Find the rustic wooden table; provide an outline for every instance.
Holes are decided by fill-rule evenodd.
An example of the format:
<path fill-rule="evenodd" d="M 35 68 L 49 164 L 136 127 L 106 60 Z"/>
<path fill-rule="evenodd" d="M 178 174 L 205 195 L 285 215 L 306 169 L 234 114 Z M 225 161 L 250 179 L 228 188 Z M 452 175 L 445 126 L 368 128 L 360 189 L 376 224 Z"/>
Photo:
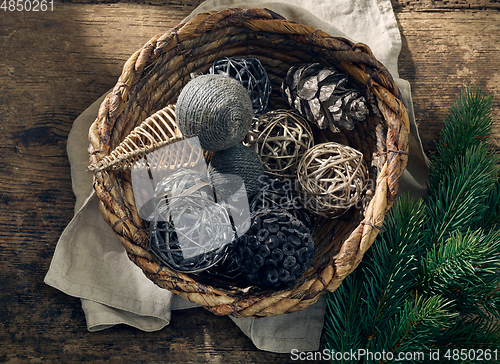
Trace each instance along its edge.
<path fill-rule="evenodd" d="M 147 333 L 129 327 L 121 326 L 95 333 L 88 333 L 79 299 L 70 297 L 44 284 L 43 278 L 48 269 L 58 237 L 73 215 L 74 199 L 66 150 L 66 141 L 74 119 L 90 104 L 115 84 L 125 60 L 151 37 L 177 24 L 199 4 L 202 0 L 100 1 L 81 1 L 61 2 L 54 0 L 53 10 L 42 12 L 0 11 L 0 268 L 0 362 L 15 363 L 135 362 L 146 363 L 248 363 L 291 362 L 290 354 L 274 354 L 257 350 L 227 317 L 216 317 L 198 308 L 173 315 L 171 324 L 159 332 Z M 411 82 L 416 116 L 425 150 L 432 150 L 447 109 L 465 85 L 480 86 L 484 92 L 495 96 L 495 148 L 500 149 L 500 3 L 496 0 L 392 0 L 403 41 L 400 63 L 400 75 Z"/>

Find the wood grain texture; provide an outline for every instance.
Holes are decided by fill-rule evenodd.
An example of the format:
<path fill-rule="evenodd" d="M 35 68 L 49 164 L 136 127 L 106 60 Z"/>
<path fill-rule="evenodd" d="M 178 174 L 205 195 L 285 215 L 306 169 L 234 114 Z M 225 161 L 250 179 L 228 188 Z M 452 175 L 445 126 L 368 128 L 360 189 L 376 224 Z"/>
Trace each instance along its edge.
<path fill-rule="evenodd" d="M 79 300 L 46 286 L 43 281 L 59 236 L 73 215 L 74 200 L 66 151 L 66 140 L 74 119 L 90 104 L 115 84 L 124 62 L 152 36 L 175 25 L 195 8 L 202 0 L 170 1 L 153 0 L 139 4 L 131 1 L 96 3 L 89 1 L 55 3 L 53 12 L 37 13 L 22 12 L 0 13 L 0 248 L 0 363 L 109 363 L 150 362 L 197 363 L 290 363 L 290 354 L 275 354 L 257 350 L 228 318 L 214 316 L 199 308 L 174 314 L 170 325 L 159 332 L 147 333 L 129 327 L 121 326 L 95 333 L 88 332 Z M 410 80 L 417 120 L 426 150 L 431 150 L 440 130 L 446 109 L 465 85 L 478 86 L 495 96 L 495 145 L 500 146 L 499 84 L 500 38 L 498 0 L 462 0 L 453 3 L 444 1 L 392 0 L 403 39 L 400 67 L 401 77 Z"/>
<path fill-rule="evenodd" d="M 396 13 L 401 12 L 419 11 L 424 12 L 433 12 L 454 11 L 483 10 L 500 10 L 500 2 L 497 0 L 423 0 L 391 0 L 393 8 Z"/>
<path fill-rule="evenodd" d="M 162 7 L 133 4 L 55 4 L 55 12 L 0 14 L 0 113 L 1 117 L 0 168 L 2 175 L 0 182 L 0 243 L 2 250 L 0 257 L 0 362 L 13 363 L 152 363 L 252 363 L 288 363 L 291 355 L 270 353 L 258 350 L 227 317 L 217 317 L 200 308 L 174 314 L 170 325 L 160 332 L 146 333 L 130 327 L 120 326 L 101 332 L 89 334 L 79 299 L 67 296 L 43 283 L 57 240 L 73 214 L 74 203 L 69 166 L 66 153 L 66 140 L 74 119 L 95 100 L 114 85 L 127 58 L 154 35 L 175 26 L 202 1 L 168 2 Z"/>
<path fill-rule="evenodd" d="M 480 11 L 465 11 L 461 12 L 440 12 L 430 13 L 404 12 L 396 13 L 402 36 L 402 51 L 399 59 L 400 77 L 410 81 L 417 123 L 425 150 L 435 150 L 434 140 L 438 138 L 448 107 L 454 102 L 458 94 L 468 85 L 472 88 L 480 87 L 483 92 L 494 96 L 494 136 L 492 142 L 496 149 L 500 149 L 500 77 L 500 12 Z"/>

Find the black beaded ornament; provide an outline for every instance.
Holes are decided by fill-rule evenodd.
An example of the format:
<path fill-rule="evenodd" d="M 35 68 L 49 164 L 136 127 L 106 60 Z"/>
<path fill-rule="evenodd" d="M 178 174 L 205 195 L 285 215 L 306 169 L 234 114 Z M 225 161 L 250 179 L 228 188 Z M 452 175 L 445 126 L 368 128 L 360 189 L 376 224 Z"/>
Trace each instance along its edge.
<path fill-rule="evenodd" d="M 234 239 L 234 231 L 227 210 L 222 206 L 214 202 L 213 196 L 206 174 L 186 169 L 180 169 L 171 175 L 163 179 L 157 186 L 155 192 L 155 210 L 150 232 L 150 248 L 162 263 L 174 270 L 189 273 L 196 273 L 212 267 L 224 258 L 231 243 Z"/>
<path fill-rule="evenodd" d="M 266 71 L 258 58 L 252 57 L 224 57 L 215 61 L 211 66 L 209 70 L 210 74 L 219 74 L 231 77 L 239 81 L 248 92 L 253 106 L 254 115 L 257 116 L 267 112 L 269 105 L 269 100 L 272 88 L 270 80 Z"/>
<path fill-rule="evenodd" d="M 265 209 L 252 213 L 252 225 L 247 233 L 239 237 L 235 244 L 235 250 L 236 260 L 244 277 L 254 284 L 262 287 L 277 288 L 292 286 L 311 264 L 314 256 L 314 242 L 312 236 L 306 226 L 287 212 L 283 211 Z"/>

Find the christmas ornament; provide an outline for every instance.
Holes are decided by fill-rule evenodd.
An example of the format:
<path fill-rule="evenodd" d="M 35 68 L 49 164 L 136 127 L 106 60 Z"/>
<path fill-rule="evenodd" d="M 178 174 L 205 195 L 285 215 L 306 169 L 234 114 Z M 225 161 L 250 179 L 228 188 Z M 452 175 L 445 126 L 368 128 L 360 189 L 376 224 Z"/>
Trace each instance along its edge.
<path fill-rule="evenodd" d="M 245 140 L 245 144 L 248 145 L 259 154 L 264 165 L 264 169 L 268 174 L 281 177 L 294 177 L 298 161 L 303 155 L 314 143 L 313 135 L 310 127 L 308 123 L 303 117 L 293 110 L 278 110 L 269 112 L 254 119 L 250 131 Z"/>
<path fill-rule="evenodd" d="M 164 264 L 177 271 L 195 273 L 212 267 L 225 256 L 228 246 L 234 238 L 233 228 L 228 214 L 225 208 L 215 202 L 207 176 L 194 170 L 181 169 L 159 182 L 155 190 L 155 208 L 150 235 L 151 250 Z"/>
<path fill-rule="evenodd" d="M 194 169 L 181 167 L 174 171 L 169 175 L 164 177 L 156 186 L 154 193 L 154 196 L 157 204 L 162 202 L 164 199 L 171 200 L 182 197 L 186 195 L 199 197 L 207 200 L 214 201 L 213 192 L 208 180 L 206 173 L 204 173 Z"/>
<path fill-rule="evenodd" d="M 267 73 L 258 58 L 252 57 L 224 57 L 215 61 L 211 66 L 209 70 L 210 74 L 218 74 L 230 77 L 236 79 L 247 91 L 251 99 L 253 108 L 254 115 L 258 116 L 266 112 L 268 109 L 269 100 L 272 88 L 270 80 Z"/>
<path fill-rule="evenodd" d="M 302 205 L 299 194 L 296 190 L 296 181 L 297 180 L 266 176 L 262 176 L 260 180 L 261 182 L 261 187 L 258 193 L 252 198 L 250 205 L 250 212 L 256 212 L 263 209 L 282 210 L 287 212 L 300 221 L 309 229 L 311 234 L 314 232 L 314 219 L 311 213 Z"/>
<path fill-rule="evenodd" d="M 218 200 L 226 199 L 237 192 L 242 187 L 243 183 L 248 198 L 254 195 L 259 189 L 260 185 L 259 178 L 264 174 L 262 163 L 256 152 L 241 144 L 239 144 L 226 150 L 217 152 L 212 157 L 208 167 L 208 172 L 212 186 L 214 187 Z"/>
<path fill-rule="evenodd" d="M 90 165 L 88 170 L 95 171 L 99 171 L 108 169 L 119 170 L 130 170 L 136 162 L 145 156 L 167 145 L 181 141 L 183 137 L 177 126 L 175 118 L 175 105 L 169 104 L 146 119 L 139 125 L 132 130 L 128 136 L 113 149 L 111 153 L 102 159 L 99 163 Z M 203 154 L 198 153 L 197 157 L 203 158 Z"/>
<path fill-rule="evenodd" d="M 203 171 L 206 176 L 206 164 L 203 151 L 200 146 L 198 138 L 182 139 L 182 135 L 180 140 L 171 143 L 167 143 L 161 148 L 143 154 L 131 167 L 131 178 L 134 198 L 138 214 L 142 218 L 152 222 L 152 215 L 154 211 L 154 198 L 156 185 L 171 174 L 183 168 L 185 169 Z M 212 193 L 211 189 L 206 193 Z"/>
<path fill-rule="evenodd" d="M 241 142 L 249 130 L 253 115 L 252 103 L 245 88 L 236 80 L 222 75 L 200 75 L 188 82 L 182 90 L 177 100 L 176 115 L 179 128 L 186 138 L 197 136 L 203 149 L 209 151 L 218 151 L 227 149 Z"/>
<path fill-rule="evenodd" d="M 315 214 L 327 217 L 337 217 L 341 215 L 351 207 L 362 202 L 367 185 L 368 173 L 364 162 L 362 153 L 351 147 L 332 142 L 319 144 L 308 150 L 299 163 L 297 171 L 298 186 L 301 191 L 302 202 L 307 209 Z"/>
<path fill-rule="evenodd" d="M 238 238 L 235 244 L 236 259 L 243 276 L 256 285 L 275 288 L 291 286 L 311 264 L 314 256 L 314 242 L 309 230 L 302 223 L 287 212 L 277 210 L 263 209 L 252 214 L 252 226 L 248 232 Z"/>
<path fill-rule="evenodd" d="M 294 66 L 289 69 L 282 83 L 281 90 L 283 97 L 288 101 L 289 105 L 296 109 L 310 121 L 322 129 L 330 128 L 332 132 L 339 132 L 343 126 L 347 130 L 354 130 L 355 123 L 364 120 L 369 113 L 365 99 L 357 90 L 350 87 L 347 75 L 333 68 L 323 67 L 318 62 L 300 67 Z"/>
<path fill-rule="evenodd" d="M 236 260 L 233 246 L 229 244 L 226 254 L 218 263 L 202 272 L 203 274 L 231 280 L 232 285 L 236 283 L 235 279 L 241 276 L 241 272 Z"/>

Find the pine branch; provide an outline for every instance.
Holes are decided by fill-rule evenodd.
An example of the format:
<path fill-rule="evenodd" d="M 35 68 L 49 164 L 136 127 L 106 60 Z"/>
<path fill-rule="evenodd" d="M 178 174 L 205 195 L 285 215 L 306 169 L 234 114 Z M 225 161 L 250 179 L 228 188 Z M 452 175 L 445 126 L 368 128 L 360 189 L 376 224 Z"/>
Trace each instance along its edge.
<path fill-rule="evenodd" d="M 485 317 L 485 311 L 500 319 L 500 308 L 497 304 L 500 298 L 500 247 L 500 231 L 494 231 L 484 234 L 480 229 L 463 234 L 457 231 L 443 244 L 431 248 L 425 257 L 421 261 L 419 290 L 426 295 L 441 295 L 455 302 L 456 309 L 463 314 L 473 314 Z"/>
<path fill-rule="evenodd" d="M 401 196 L 394 205 L 390 213 L 384 230 L 377 241 L 367 255 L 364 267 L 369 293 L 366 298 L 367 309 L 375 314 L 367 318 L 367 330 L 369 334 L 370 341 L 377 336 L 380 325 L 384 325 L 388 319 L 394 316 L 412 291 L 416 281 L 418 259 L 420 255 L 420 247 L 418 243 L 422 236 L 422 227 L 425 220 L 423 200 L 415 201 L 406 196 Z"/>
<path fill-rule="evenodd" d="M 480 222 L 483 227 L 487 229 L 496 230 L 500 230 L 500 177 L 497 177 L 497 181 L 491 191 L 488 199 L 486 212 L 484 213 L 482 221 Z"/>
<path fill-rule="evenodd" d="M 468 227 L 474 229 L 485 226 L 484 223 L 495 224 L 500 218 L 500 195 L 498 191 L 500 154 L 488 150 L 488 141 L 491 135 L 492 125 L 492 96 L 483 96 L 478 88 L 474 94 L 467 86 L 466 91 L 461 93 L 454 105 L 449 110 L 441 134 L 441 138 L 437 145 L 438 154 L 431 157 L 428 188 L 429 196 L 427 203 L 430 221 L 434 223 L 429 230 L 432 236 L 428 237 L 427 241 L 435 243 L 441 239 L 447 239 L 450 232 L 457 230 L 465 232 Z"/>
<path fill-rule="evenodd" d="M 358 269 L 351 274 L 347 276 L 341 286 L 334 292 L 328 295 L 324 328 L 325 330 L 326 345 L 329 350 L 343 353 L 351 350 L 355 351 L 362 348 L 366 347 L 367 335 L 363 328 L 366 327 L 364 311 L 365 313 L 365 309 L 362 296 L 366 294 L 364 287 L 363 273 L 361 269 Z"/>
<path fill-rule="evenodd" d="M 462 317 L 440 335 L 434 344 L 432 348 L 469 348 L 498 349 L 498 344 L 500 341 L 500 321 L 489 320 L 485 320 L 480 317 L 476 316 L 474 317 Z"/>
<path fill-rule="evenodd" d="M 352 274 L 347 277 L 339 288 L 328 296 L 327 303 L 327 313 L 325 321 L 325 336 L 329 344 L 328 349 L 343 352 L 360 348 L 370 348 L 380 335 L 385 335 L 387 322 L 397 314 L 415 285 L 419 252 L 418 241 L 421 237 L 422 226 L 425 220 L 423 200 L 415 201 L 407 197 L 399 197 L 394 205 L 388 217 L 385 229 L 358 268 Z"/>
<path fill-rule="evenodd" d="M 417 297 L 406 301 L 399 314 L 395 315 L 388 323 L 388 330 L 384 334 L 379 336 L 378 348 L 382 348 L 393 353 L 404 352 L 415 352 L 421 350 L 429 350 L 433 342 L 440 336 L 442 331 L 450 329 L 458 318 L 458 314 L 454 312 L 451 302 L 442 297 L 436 295 L 427 298 L 421 297 Z"/>
<path fill-rule="evenodd" d="M 431 175 L 440 175 L 446 172 L 449 166 L 452 166 L 456 160 L 464 156 L 466 151 L 474 147 L 486 145 L 491 136 L 493 122 L 492 117 L 492 111 L 493 99 L 492 95 L 484 96 L 478 88 L 474 94 L 468 86 L 464 92 L 461 92 L 456 101 L 449 109 L 445 119 L 441 134 L 440 140 L 437 145 L 438 156 L 434 155 L 431 159 Z"/>
<path fill-rule="evenodd" d="M 447 172 L 437 177 L 434 172 L 430 173 L 435 176 L 429 180 L 428 189 L 427 213 L 429 217 L 429 235 L 427 241 L 434 244 L 449 237 L 450 233 L 457 231 L 465 232 L 469 228 L 475 229 L 480 227 L 484 216 L 490 207 L 490 198 L 498 183 L 498 155 L 489 153 L 484 146 L 475 146 L 467 150 L 464 155 L 449 166 Z"/>
<path fill-rule="evenodd" d="M 398 198 L 384 224 L 384 228 L 359 266 L 328 299 L 328 309 L 325 321 L 325 333 L 329 349 L 343 352 L 365 348 L 372 352 L 414 352 L 432 348 L 493 348 L 500 340 L 500 323 L 491 324 L 491 320 L 500 318 L 500 190 L 499 153 L 489 150 L 487 143 L 491 133 L 491 96 L 483 97 L 479 90 L 474 94 L 468 88 L 458 98 L 447 116 L 440 141 L 437 145 L 438 153 L 432 157 L 428 183 L 429 196 L 425 202 L 414 202 L 407 198 Z"/>

